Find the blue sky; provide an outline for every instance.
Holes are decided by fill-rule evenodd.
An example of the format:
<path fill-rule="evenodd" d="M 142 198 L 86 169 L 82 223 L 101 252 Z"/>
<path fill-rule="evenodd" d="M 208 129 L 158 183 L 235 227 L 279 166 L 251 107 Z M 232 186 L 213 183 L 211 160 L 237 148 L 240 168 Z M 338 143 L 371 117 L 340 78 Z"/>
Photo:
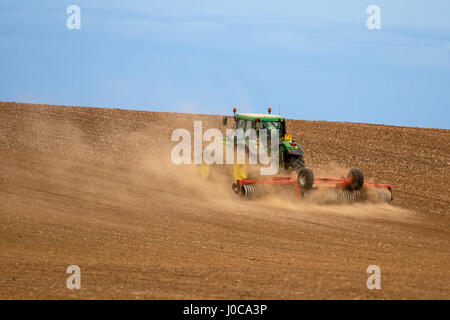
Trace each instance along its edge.
<path fill-rule="evenodd" d="M 300 119 L 361 122 L 450 129 L 450 0 L 422 1 L 381 0 L 313 1 L 160 1 L 42 0 L 38 1 L 2 0 L 0 4 L 0 100 L 39 103 L 219 114 L 230 114 L 233 106 L 237 105 L 240 112 L 264 112 L 269 104 L 277 114 L 280 105 L 283 116 Z M 81 30 L 67 30 L 66 25 L 66 7 L 76 3 L 81 9 Z M 381 30 L 368 31 L 366 8 L 373 3 L 381 8 Z"/>

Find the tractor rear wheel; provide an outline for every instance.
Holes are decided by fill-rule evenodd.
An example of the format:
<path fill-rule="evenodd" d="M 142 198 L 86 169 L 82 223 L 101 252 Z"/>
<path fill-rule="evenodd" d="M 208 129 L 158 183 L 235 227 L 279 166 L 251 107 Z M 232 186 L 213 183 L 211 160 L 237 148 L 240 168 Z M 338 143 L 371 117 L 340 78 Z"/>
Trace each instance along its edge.
<path fill-rule="evenodd" d="M 288 164 L 291 168 L 293 170 L 297 172 L 298 173 L 300 169 L 305 167 L 305 162 L 302 154 L 297 156 L 290 156 L 288 159 Z"/>

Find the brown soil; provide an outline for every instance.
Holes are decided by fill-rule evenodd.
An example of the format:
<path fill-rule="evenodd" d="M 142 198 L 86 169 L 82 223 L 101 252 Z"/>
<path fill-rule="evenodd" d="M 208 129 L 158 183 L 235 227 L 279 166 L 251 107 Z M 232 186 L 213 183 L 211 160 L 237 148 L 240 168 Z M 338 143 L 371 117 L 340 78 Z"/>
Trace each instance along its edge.
<path fill-rule="evenodd" d="M 394 184 L 394 204 L 317 205 L 276 198 L 252 202 L 236 199 L 227 183 L 208 183 L 199 180 L 193 167 L 173 166 L 170 161 L 171 133 L 176 128 L 193 129 L 193 120 L 202 120 L 204 128 L 221 126 L 221 117 L 217 116 L 23 104 L 0 102 L 0 299 L 92 298 L 233 299 L 333 299 L 450 298 L 450 234 L 449 230 L 450 185 L 450 130 L 443 130 L 362 124 L 289 120 L 288 129 L 305 149 L 307 164 L 319 174 L 341 176 L 350 167 L 361 167 L 368 177 L 381 183 Z M 65 268 L 75 264 L 81 267 L 81 290 L 67 290 Z M 381 268 L 381 290 L 368 290 L 366 268 L 373 263 Z"/>

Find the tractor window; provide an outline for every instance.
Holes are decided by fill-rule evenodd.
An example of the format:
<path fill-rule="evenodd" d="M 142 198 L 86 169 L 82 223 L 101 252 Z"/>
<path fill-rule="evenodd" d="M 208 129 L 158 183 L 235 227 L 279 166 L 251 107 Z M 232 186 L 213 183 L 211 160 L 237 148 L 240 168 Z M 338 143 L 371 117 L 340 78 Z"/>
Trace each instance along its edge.
<path fill-rule="evenodd" d="M 242 129 L 241 131 L 236 134 L 236 131 L 235 134 L 238 138 L 242 138 L 244 134 L 245 124 L 245 120 L 243 119 L 237 119 L 235 130 Z"/>
<path fill-rule="evenodd" d="M 253 128 L 254 130 L 255 128 L 255 122 L 251 120 L 246 120 L 246 122 L 245 131 L 246 131 Z"/>
<path fill-rule="evenodd" d="M 243 129 L 244 131 L 245 127 L 245 120 L 243 119 L 237 119 L 236 129 Z"/>
<path fill-rule="evenodd" d="M 262 128 L 267 130 L 268 135 L 273 135 L 271 134 L 278 130 L 278 135 L 281 137 L 282 132 L 281 134 L 280 130 L 282 126 L 280 121 L 268 121 L 267 122 L 263 122 L 263 124 Z"/>

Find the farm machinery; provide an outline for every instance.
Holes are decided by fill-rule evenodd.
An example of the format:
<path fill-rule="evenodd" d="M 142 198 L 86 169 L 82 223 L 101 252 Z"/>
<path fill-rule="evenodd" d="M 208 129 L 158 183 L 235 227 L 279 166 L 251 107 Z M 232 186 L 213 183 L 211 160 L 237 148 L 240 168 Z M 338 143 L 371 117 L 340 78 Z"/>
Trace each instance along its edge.
<path fill-rule="evenodd" d="M 240 179 L 233 183 L 232 187 L 236 194 L 249 199 L 256 199 L 276 190 L 285 190 L 289 187 L 293 190 L 299 199 L 308 199 L 318 201 L 364 201 L 368 200 L 373 201 L 384 201 L 388 202 L 392 201 L 392 186 L 385 184 L 378 184 L 375 182 L 365 182 L 363 172 L 357 168 L 352 168 L 348 173 L 347 177 L 338 178 L 314 177 L 313 171 L 309 168 L 303 167 L 298 172 L 291 175 L 281 176 L 272 176 L 265 179 Z"/>
<path fill-rule="evenodd" d="M 233 134 L 224 138 L 223 143 L 224 147 L 243 142 L 246 146 L 246 153 L 254 152 L 259 148 L 267 147 L 269 152 L 273 152 L 268 145 L 264 146 L 264 141 L 259 139 L 259 131 L 264 128 L 271 136 L 276 132 L 279 139 L 277 147 L 279 166 L 281 174 L 263 176 L 249 172 L 247 163 L 234 163 L 232 172 L 233 180 L 232 188 L 235 193 L 247 199 L 257 199 L 267 194 L 279 191 L 285 192 L 289 190 L 295 194 L 299 199 L 308 199 L 320 201 L 363 201 L 367 200 L 392 202 L 392 186 L 387 184 L 379 184 L 375 182 L 367 182 L 361 169 L 355 168 L 350 169 L 346 177 L 333 178 L 323 177 L 315 177 L 312 169 L 305 166 L 304 155 L 302 148 L 291 135 L 286 133 L 286 124 L 285 117 L 271 114 L 271 108 L 268 109 L 268 114 L 236 114 L 236 108 L 233 108 L 234 118 Z M 209 178 L 211 173 L 210 166 L 203 163 L 200 167 L 200 171 L 203 178 Z M 241 134 L 250 128 L 257 131 L 256 137 L 249 137 Z M 222 124 L 226 125 L 228 117 L 224 117 Z"/>

